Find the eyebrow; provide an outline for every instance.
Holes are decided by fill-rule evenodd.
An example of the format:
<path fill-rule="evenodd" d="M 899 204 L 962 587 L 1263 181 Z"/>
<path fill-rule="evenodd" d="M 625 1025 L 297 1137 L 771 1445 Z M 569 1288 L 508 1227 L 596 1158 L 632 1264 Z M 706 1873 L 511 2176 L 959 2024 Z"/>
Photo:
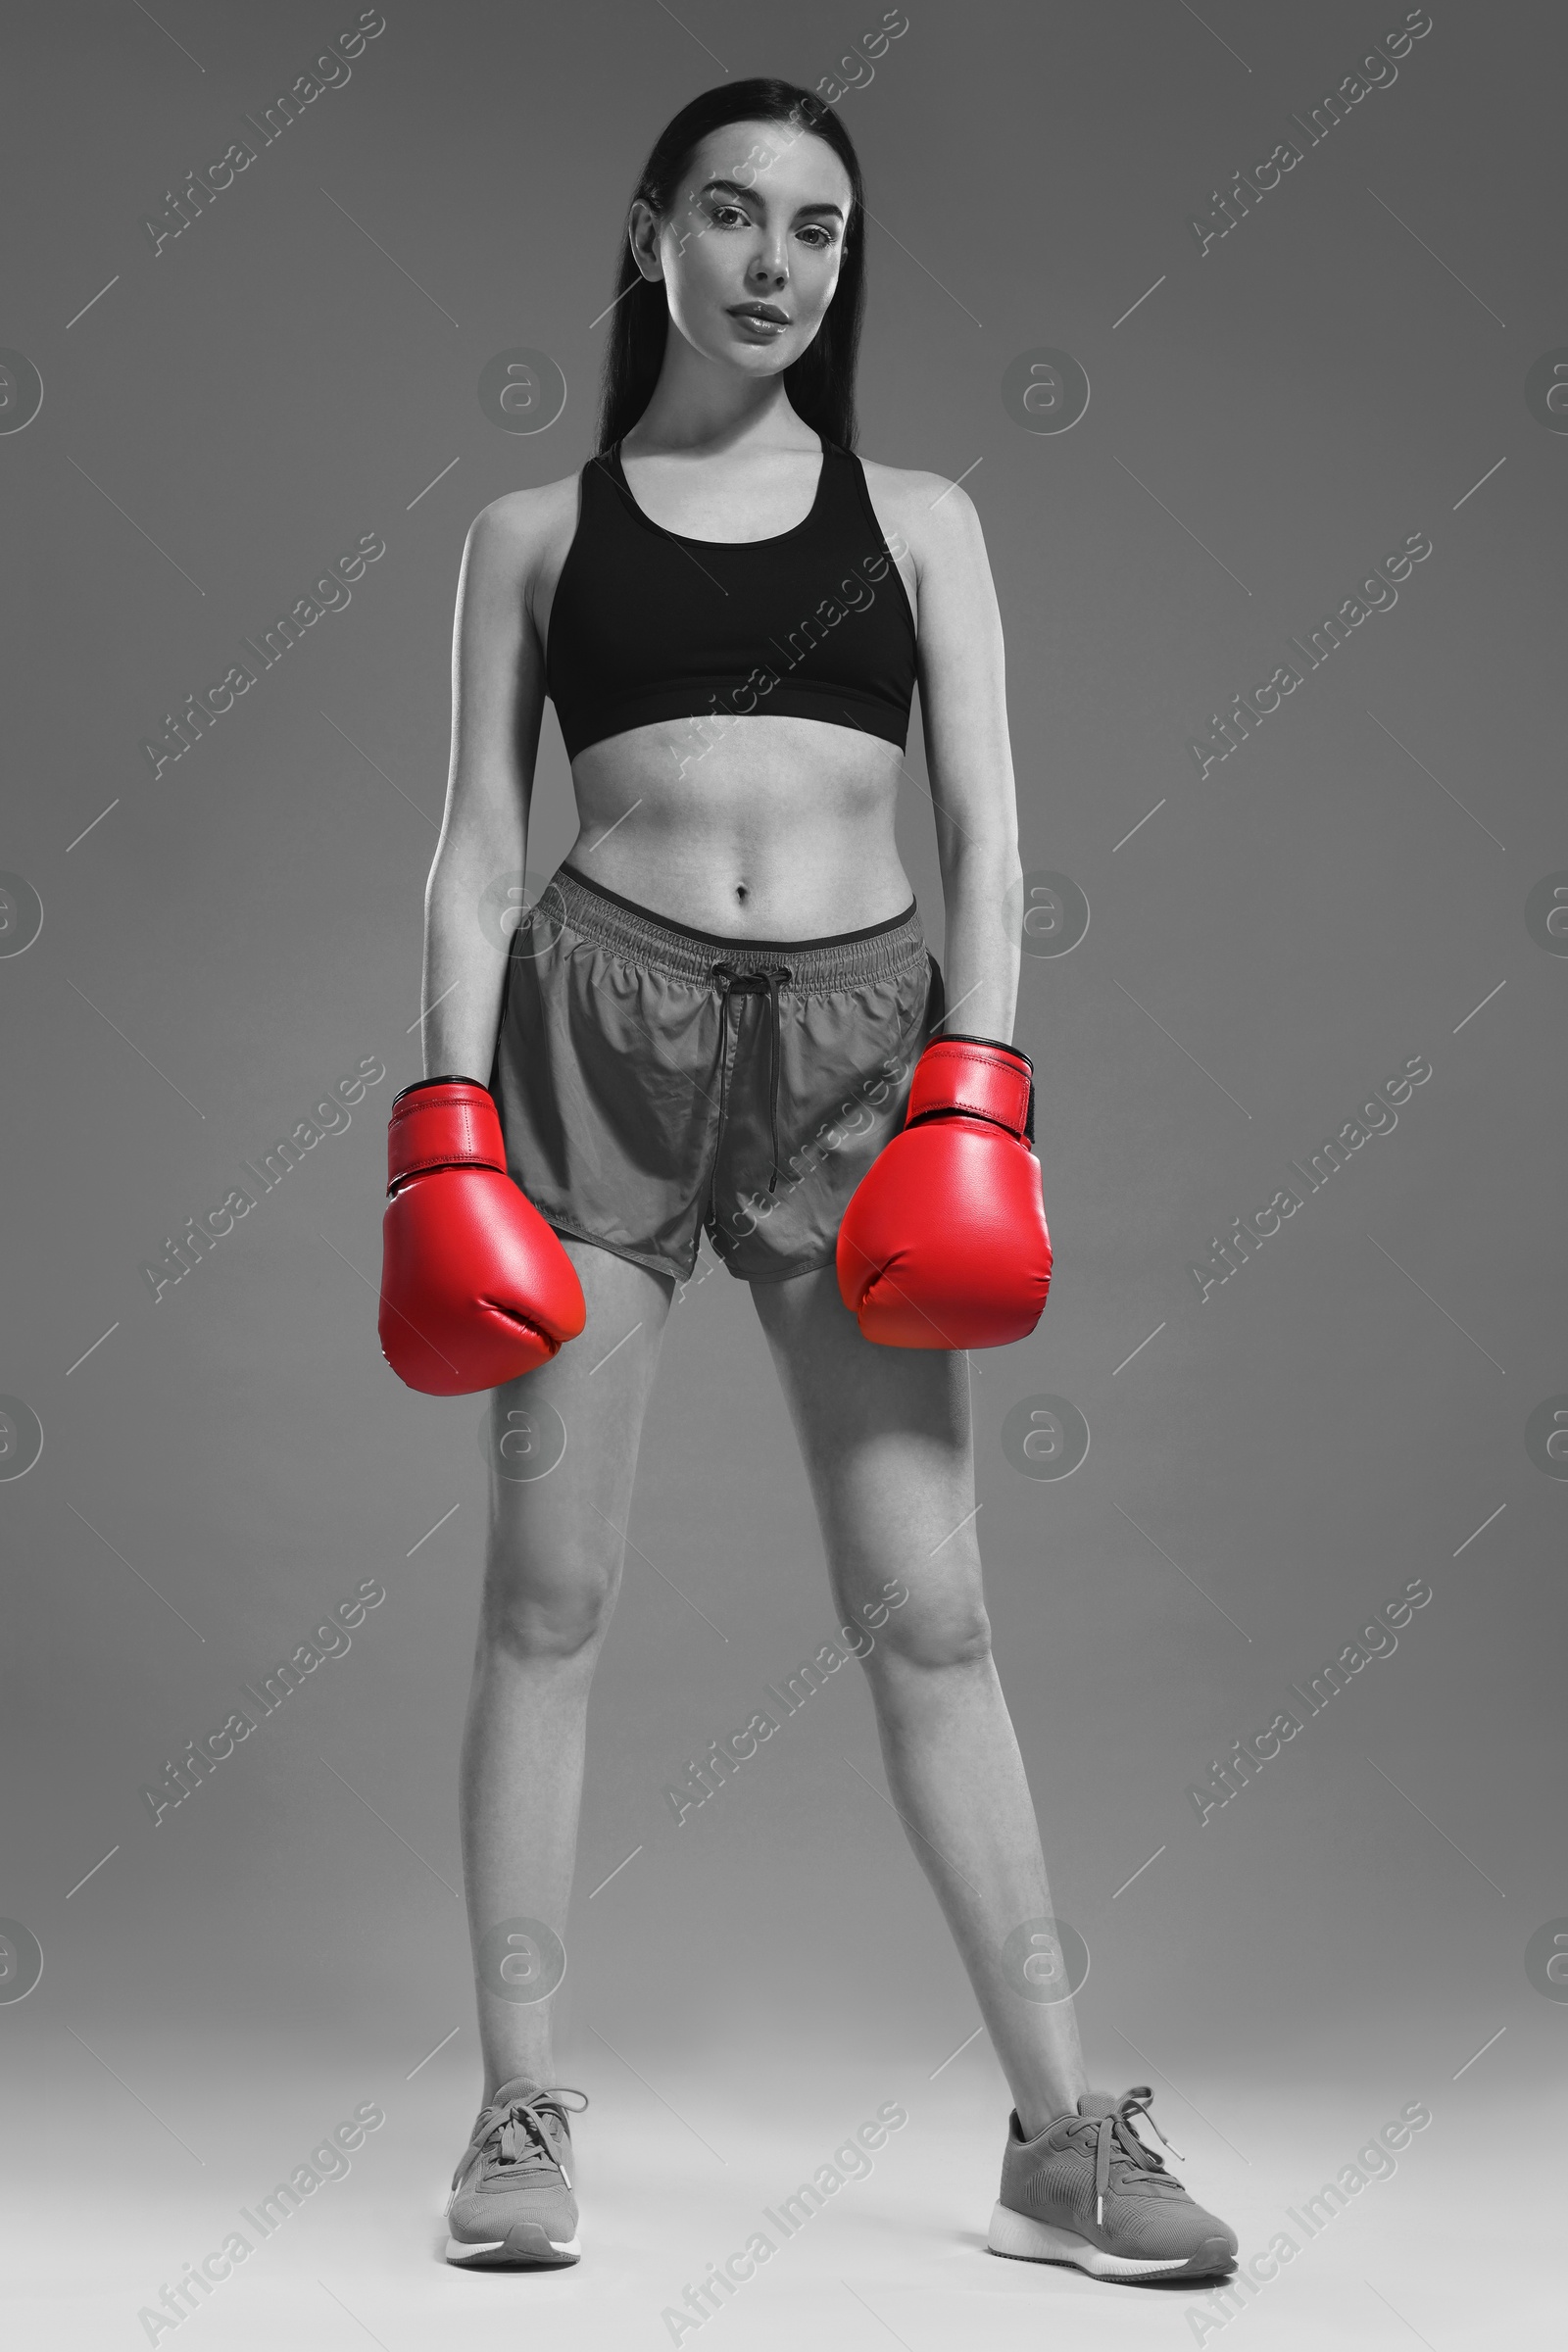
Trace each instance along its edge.
<path fill-rule="evenodd" d="M 745 202 L 758 202 L 757 191 L 727 178 L 717 177 L 706 182 L 700 192 L 703 196 L 715 191 L 726 193 Z M 804 215 L 830 215 L 842 221 L 844 218 L 842 208 L 832 203 L 804 204 L 797 208 L 797 217 Z"/>

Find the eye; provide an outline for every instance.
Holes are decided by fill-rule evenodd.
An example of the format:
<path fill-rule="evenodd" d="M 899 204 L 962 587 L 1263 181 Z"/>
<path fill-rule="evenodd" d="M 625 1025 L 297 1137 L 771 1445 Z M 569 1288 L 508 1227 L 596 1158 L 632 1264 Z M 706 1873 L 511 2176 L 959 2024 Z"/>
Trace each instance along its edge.
<path fill-rule="evenodd" d="M 810 224 L 800 233 L 804 236 L 821 240 L 812 246 L 812 250 L 821 251 L 830 249 L 834 241 L 832 234 L 819 224 Z"/>
<path fill-rule="evenodd" d="M 716 223 L 722 223 L 726 216 L 744 223 L 746 217 L 735 205 L 716 205 L 711 208 L 711 217 Z"/>

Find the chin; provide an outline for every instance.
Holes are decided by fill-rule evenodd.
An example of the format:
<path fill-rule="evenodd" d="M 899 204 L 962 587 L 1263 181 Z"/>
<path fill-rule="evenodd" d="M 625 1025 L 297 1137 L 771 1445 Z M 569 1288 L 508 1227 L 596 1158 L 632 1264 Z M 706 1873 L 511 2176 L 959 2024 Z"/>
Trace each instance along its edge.
<path fill-rule="evenodd" d="M 799 352 L 783 352 L 776 346 L 727 345 L 720 354 L 710 354 L 731 367 L 738 365 L 749 374 L 769 374 L 783 371 L 799 356 Z"/>

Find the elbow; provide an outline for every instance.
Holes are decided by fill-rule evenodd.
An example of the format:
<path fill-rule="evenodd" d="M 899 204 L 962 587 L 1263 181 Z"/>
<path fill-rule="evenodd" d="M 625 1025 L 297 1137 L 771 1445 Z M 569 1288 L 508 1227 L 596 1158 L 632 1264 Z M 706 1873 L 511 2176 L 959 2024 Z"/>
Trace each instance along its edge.
<path fill-rule="evenodd" d="M 972 828 L 965 834 L 957 837 L 945 861 L 955 878 L 972 877 L 979 886 L 1005 891 L 1021 882 L 1022 870 L 1015 827 L 1000 827 L 977 834 Z"/>
<path fill-rule="evenodd" d="M 479 908 L 497 897 L 521 904 L 524 844 L 520 827 L 491 825 L 481 828 L 449 824 L 442 831 L 425 883 L 426 911 Z"/>

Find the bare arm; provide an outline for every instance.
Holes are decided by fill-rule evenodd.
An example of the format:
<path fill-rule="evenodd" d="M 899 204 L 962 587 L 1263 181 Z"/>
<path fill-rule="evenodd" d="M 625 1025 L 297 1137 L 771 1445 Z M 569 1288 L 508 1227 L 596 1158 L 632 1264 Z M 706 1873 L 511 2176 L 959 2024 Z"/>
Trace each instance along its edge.
<path fill-rule="evenodd" d="M 1000 614 L 978 515 L 966 492 L 928 474 L 914 485 L 909 537 L 919 572 L 919 675 L 925 750 L 932 788 L 946 915 L 945 960 L 948 1007 L 944 1029 L 1011 1042 L 1021 954 L 1016 929 L 1004 919 L 1020 880 L 1015 791 L 1006 715 L 1004 645 Z"/>
<path fill-rule="evenodd" d="M 544 703 L 543 654 L 528 607 L 528 587 L 539 532 L 525 493 L 487 507 L 470 528 L 462 563 L 454 636 L 452 751 L 443 824 L 425 892 L 422 1046 L 425 1076 L 457 1074 L 487 1083 L 494 1055 L 509 932 L 499 928 L 499 893 L 522 878 L 536 752 Z M 488 936 L 480 915 L 487 889 L 494 895 Z"/>

